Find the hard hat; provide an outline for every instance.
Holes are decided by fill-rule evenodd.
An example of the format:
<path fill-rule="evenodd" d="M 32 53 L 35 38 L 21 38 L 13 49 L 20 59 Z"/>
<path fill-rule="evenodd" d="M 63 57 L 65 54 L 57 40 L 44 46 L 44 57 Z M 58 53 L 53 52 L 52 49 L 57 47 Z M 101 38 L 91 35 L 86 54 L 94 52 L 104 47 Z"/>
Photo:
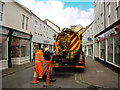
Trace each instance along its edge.
<path fill-rule="evenodd" d="M 49 50 L 47 49 L 49 48 L 45 48 L 45 51 Z"/>
<path fill-rule="evenodd" d="M 82 35 L 82 32 L 79 32 L 79 35 Z"/>

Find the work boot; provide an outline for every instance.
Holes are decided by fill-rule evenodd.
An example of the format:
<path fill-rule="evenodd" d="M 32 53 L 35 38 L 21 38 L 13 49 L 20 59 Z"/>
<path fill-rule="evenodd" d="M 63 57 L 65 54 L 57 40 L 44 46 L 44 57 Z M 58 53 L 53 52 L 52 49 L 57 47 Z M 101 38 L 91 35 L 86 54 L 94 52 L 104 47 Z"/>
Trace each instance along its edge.
<path fill-rule="evenodd" d="M 47 76 L 46 73 L 46 71 L 43 75 L 43 80 L 45 81 Z"/>
<path fill-rule="evenodd" d="M 43 81 L 43 78 L 42 77 L 38 77 L 38 80 Z"/>

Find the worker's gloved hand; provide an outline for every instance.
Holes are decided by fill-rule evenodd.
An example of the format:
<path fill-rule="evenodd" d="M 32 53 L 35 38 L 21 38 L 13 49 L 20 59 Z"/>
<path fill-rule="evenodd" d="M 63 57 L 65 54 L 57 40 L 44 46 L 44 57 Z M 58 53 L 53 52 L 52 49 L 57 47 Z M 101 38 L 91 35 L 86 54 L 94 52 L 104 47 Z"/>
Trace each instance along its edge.
<path fill-rule="evenodd" d="M 45 66 L 45 63 L 42 64 Z"/>

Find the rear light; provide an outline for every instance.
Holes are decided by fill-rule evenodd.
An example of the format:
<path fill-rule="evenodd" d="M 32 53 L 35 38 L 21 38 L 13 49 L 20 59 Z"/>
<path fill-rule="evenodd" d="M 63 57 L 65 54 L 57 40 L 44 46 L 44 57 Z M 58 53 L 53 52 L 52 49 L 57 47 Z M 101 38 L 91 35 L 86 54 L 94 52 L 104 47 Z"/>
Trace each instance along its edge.
<path fill-rule="evenodd" d="M 52 61 L 52 63 L 56 63 L 56 61 Z"/>
<path fill-rule="evenodd" d="M 82 61 L 80 61 L 79 64 L 84 64 L 84 62 Z"/>

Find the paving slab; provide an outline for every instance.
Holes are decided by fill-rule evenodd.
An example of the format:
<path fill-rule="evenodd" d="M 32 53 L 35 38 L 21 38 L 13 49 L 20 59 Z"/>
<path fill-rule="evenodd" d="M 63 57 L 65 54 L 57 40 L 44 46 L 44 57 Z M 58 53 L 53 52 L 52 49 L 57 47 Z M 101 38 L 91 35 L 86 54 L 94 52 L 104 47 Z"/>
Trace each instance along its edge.
<path fill-rule="evenodd" d="M 120 84 L 119 81 L 120 77 L 119 79 L 119 74 L 113 71 L 107 67 L 106 67 L 102 64 L 97 61 L 93 60 L 92 58 L 86 57 L 85 61 L 86 59 L 86 67 L 84 73 L 81 74 L 81 79 L 86 82 L 92 85 L 94 85 L 105 88 L 120 88 L 119 85 Z"/>

